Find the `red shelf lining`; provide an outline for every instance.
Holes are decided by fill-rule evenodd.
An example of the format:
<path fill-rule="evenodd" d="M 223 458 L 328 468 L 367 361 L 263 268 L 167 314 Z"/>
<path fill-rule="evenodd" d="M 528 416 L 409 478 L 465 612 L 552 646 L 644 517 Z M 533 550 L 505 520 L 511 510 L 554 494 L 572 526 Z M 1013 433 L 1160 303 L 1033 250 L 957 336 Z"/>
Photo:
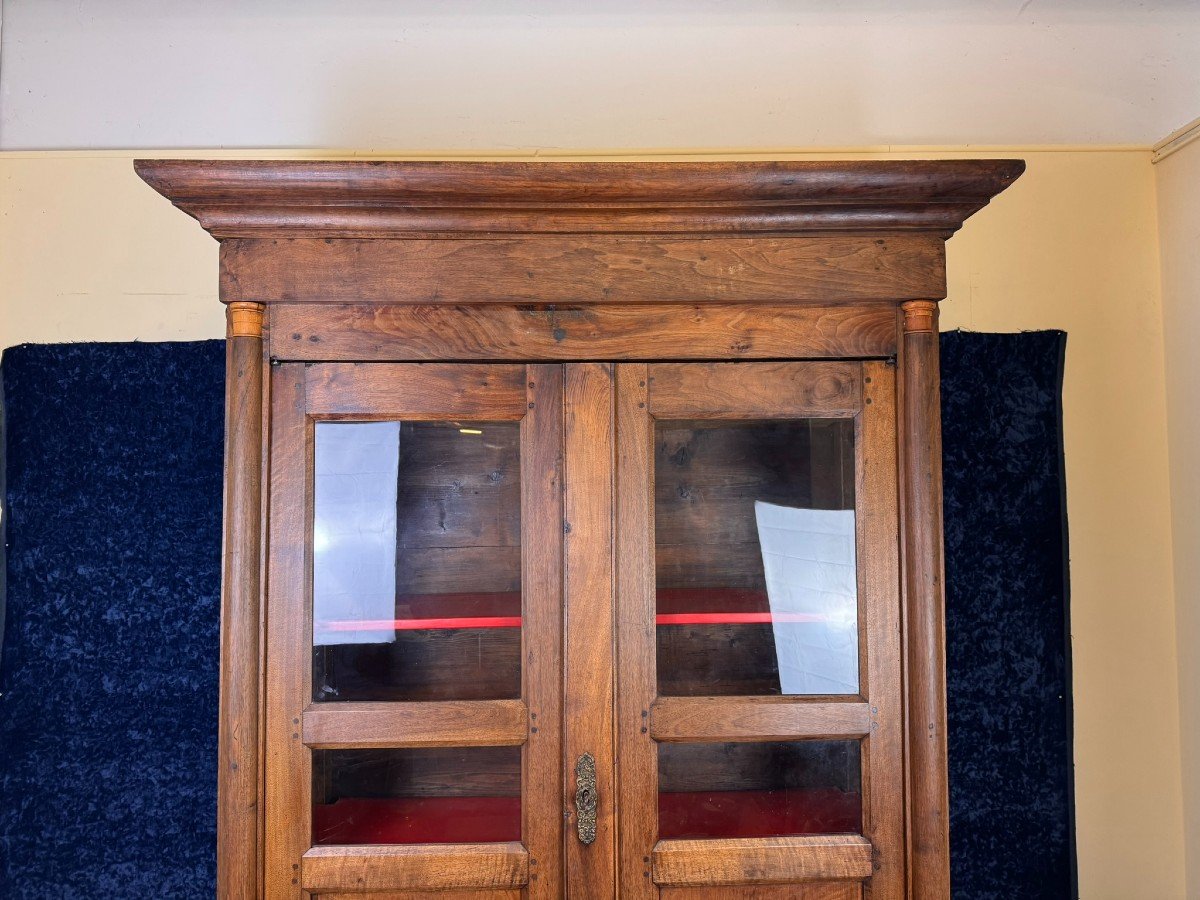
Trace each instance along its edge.
<path fill-rule="evenodd" d="M 401 597 L 396 609 L 410 614 L 404 618 L 318 621 L 317 630 L 334 632 L 520 628 L 520 593 L 498 593 L 494 594 L 444 594 Z M 766 592 L 735 589 L 662 589 L 657 592 L 656 625 L 759 624 L 816 622 L 827 621 L 825 616 L 803 613 L 779 613 L 770 611 Z M 445 615 L 452 610 L 460 615 Z"/>
<path fill-rule="evenodd" d="M 473 628 L 498 628 L 521 627 L 521 616 L 507 617 L 476 617 L 376 620 L 338 620 L 318 623 L 319 630 L 334 632 L 430 630 L 466 629 Z"/>
<path fill-rule="evenodd" d="M 343 798 L 331 804 L 318 804 L 313 807 L 313 843 L 318 845 L 360 844 L 467 843 L 521 840 L 521 798 L 517 796 L 485 797 Z M 861 796 L 856 792 L 844 792 L 834 788 L 802 791 L 669 792 L 658 795 L 660 838 L 770 837 L 783 835 L 861 833 Z"/>

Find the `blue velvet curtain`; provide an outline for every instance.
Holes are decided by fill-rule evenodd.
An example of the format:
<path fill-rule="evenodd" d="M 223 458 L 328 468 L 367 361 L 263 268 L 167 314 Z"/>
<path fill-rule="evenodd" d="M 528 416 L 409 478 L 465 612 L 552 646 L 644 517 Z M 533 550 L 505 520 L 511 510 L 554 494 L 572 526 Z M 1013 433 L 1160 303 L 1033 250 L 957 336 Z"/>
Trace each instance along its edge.
<path fill-rule="evenodd" d="M 211 898 L 214 882 L 216 717 L 224 344 L 215 341 L 175 344 L 89 344 L 22 346 L 4 351 L 7 609 L 0 679 L 0 898 Z M 948 334 L 943 345 L 952 859 L 955 898 L 1059 898 L 1073 895 L 1068 636 L 1059 386 L 1065 336 L 1059 331 L 1016 335 Z"/>

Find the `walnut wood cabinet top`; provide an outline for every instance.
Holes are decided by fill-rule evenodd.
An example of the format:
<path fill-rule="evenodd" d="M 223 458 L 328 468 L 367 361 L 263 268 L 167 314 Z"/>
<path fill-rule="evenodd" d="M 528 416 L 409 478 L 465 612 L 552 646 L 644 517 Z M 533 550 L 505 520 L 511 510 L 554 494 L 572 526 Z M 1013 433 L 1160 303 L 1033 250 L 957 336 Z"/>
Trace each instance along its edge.
<path fill-rule="evenodd" d="M 382 238 L 551 234 L 732 234 L 927 233 L 946 237 L 1020 175 L 1025 166 L 1021 160 L 959 160 L 935 161 L 615 163 L 139 160 L 135 165 L 142 178 L 196 219 L 215 237 L 337 237 Z"/>

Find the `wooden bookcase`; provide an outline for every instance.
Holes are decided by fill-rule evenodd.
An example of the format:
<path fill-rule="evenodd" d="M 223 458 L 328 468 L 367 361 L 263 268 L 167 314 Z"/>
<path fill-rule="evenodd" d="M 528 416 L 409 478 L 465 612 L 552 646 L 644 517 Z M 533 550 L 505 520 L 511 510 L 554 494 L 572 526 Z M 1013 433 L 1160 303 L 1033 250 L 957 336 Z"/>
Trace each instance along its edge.
<path fill-rule="evenodd" d="M 220 289 L 229 322 L 217 893 L 228 898 L 558 898 L 949 898 L 936 301 L 945 295 L 945 239 L 1024 170 L 1020 161 L 619 164 L 155 161 L 138 162 L 138 173 L 221 241 Z"/>

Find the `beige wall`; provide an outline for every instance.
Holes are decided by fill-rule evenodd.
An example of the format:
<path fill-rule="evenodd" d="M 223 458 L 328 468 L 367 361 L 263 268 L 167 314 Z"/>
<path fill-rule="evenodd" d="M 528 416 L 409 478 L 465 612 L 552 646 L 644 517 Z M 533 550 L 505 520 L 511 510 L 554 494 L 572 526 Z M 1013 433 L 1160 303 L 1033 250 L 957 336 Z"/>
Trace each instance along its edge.
<path fill-rule="evenodd" d="M 1069 332 L 1065 391 L 1065 431 L 1072 566 L 1077 813 L 1081 895 L 1085 899 L 1184 898 L 1183 822 L 1167 448 L 1166 402 L 1154 172 L 1148 151 L 1014 151 L 1029 161 L 1028 173 L 949 242 L 949 299 L 944 305 L 944 326 L 1001 331 L 1060 328 Z M 195 339 L 222 335 L 222 319 L 215 297 L 216 249 L 200 228 L 135 180 L 127 154 L 8 154 L 0 156 L 0 345 L 26 341 Z M 906 152 L 892 156 L 1001 154 Z"/>
<path fill-rule="evenodd" d="M 1200 555 L 1200 353 L 1196 352 L 1200 329 L 1200 141 L 1194 141 L 1156 165 L 1162 265 L 1163 309 L 1172 509 L 1177 640 L 1179 658 L 1180 720 L 1187 725 L 1182 730 L 1184 821 L 1190 897 L 1200 896 L 1200 734 L 1195 723 L 1200 722 Z"/>

